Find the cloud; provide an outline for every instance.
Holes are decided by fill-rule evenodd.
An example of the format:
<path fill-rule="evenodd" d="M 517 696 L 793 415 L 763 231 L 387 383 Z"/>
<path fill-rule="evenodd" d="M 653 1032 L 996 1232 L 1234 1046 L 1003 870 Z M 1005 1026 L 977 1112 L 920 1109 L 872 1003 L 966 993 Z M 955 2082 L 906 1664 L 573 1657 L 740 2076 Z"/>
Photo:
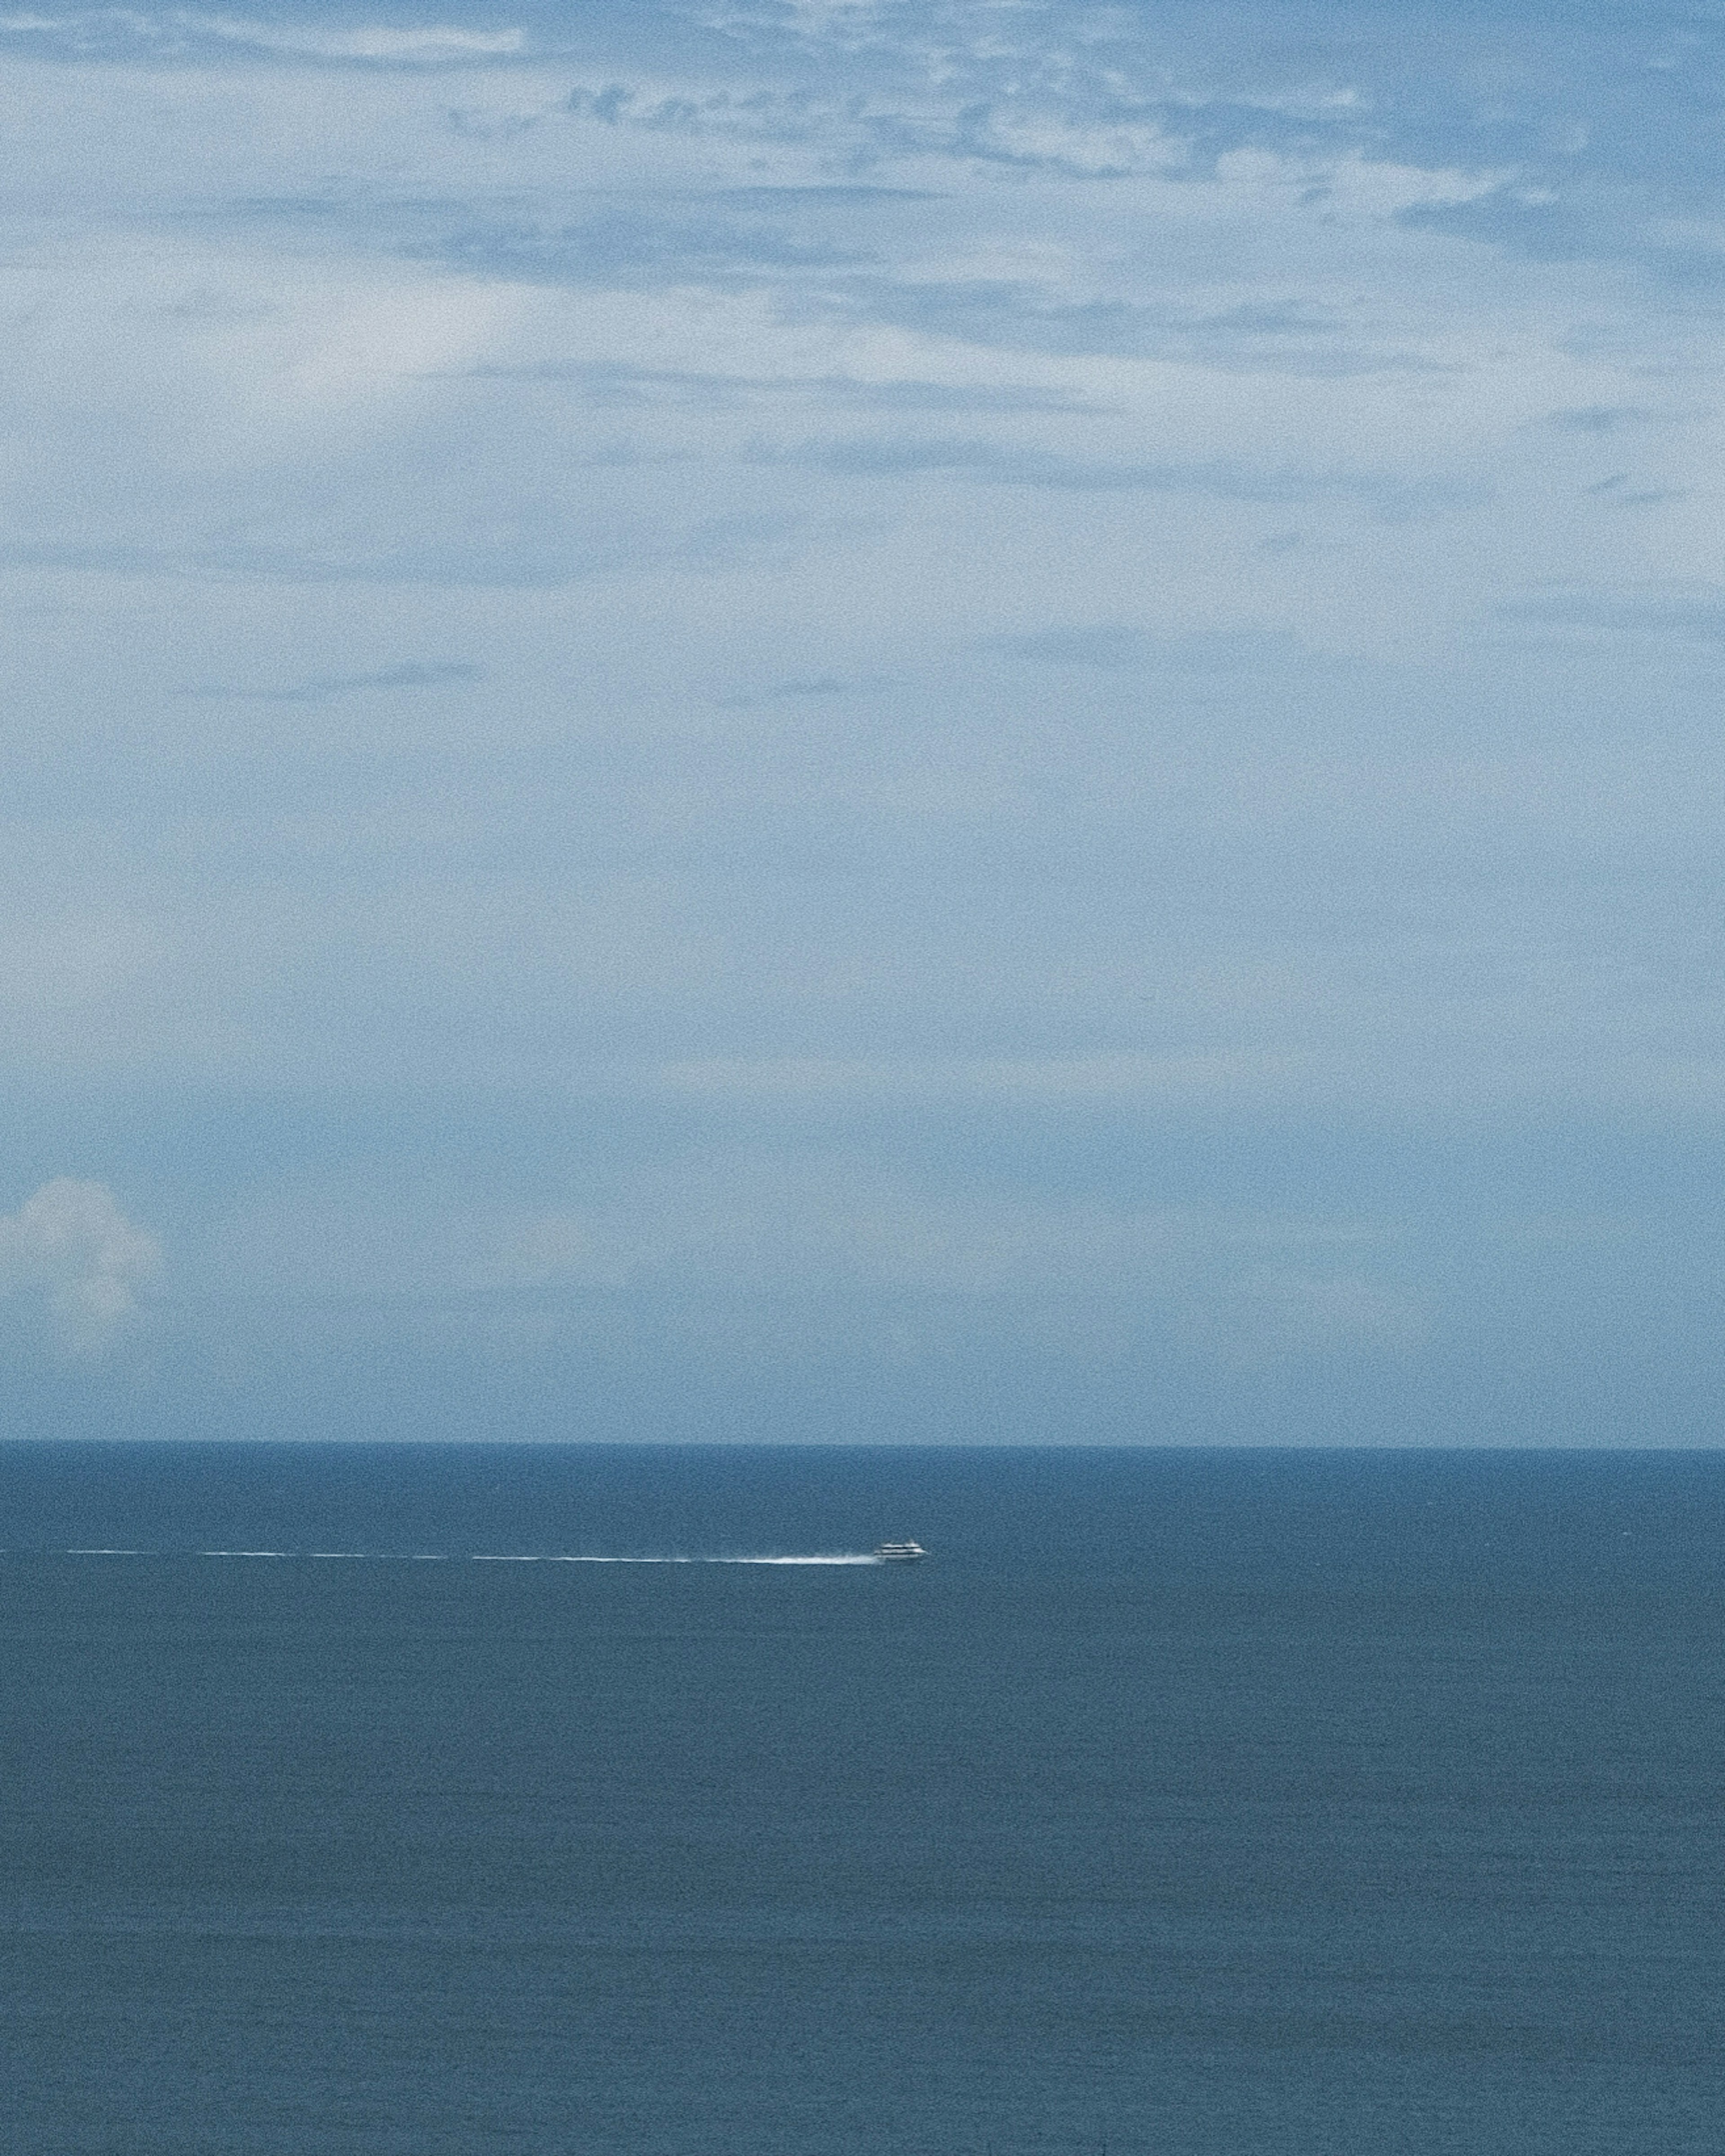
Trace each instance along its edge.
<path fill-rule="evenodd" d="M 1493 498 L 1491 485 L 1471 478 L 1435 476 L 1410 480 L 1367 470 L 1256 468 L 1235 460 L 1147 464 L 1083 459 L 973 438 L 859 437 L 780 446 L 757 441 L 749 450 L 753 461 L 764 465 L 801 466 L 847 478 L 901 478 L 926 475 L 955 475 L 987 485 L 1081 492 L 1143 492 L 1276 506 L 1339 501 L 1361 503 L 1378 521 L 1399 524 L 1483 506 Z"/>
<path fill-rule="evenodd" d="M 741 692 L 714 700 L 719 708 L 747 709 L 762 704 L 810 701 L 845 700 L 876 694 L 895 685 L 887 676 L 848 678 L 830 674 L 785 679 L 753 692 Z"/>
<path fill-rule="evenodd" d="M 403 250 L 410 257 L 439 260 L 471 276 L 581 288 L 648 290 L 675 283 L 744 287 L 799 273 L 852 270 L 877 259 L 873 249 L 815 236 L 798 237 L 780 219 L 677 210 L 668 215 L 651 205 L 619 205 L 583 223 L 557 226 L 474 224 L 429 244 L 410 244 Z"/>
<path fill-rule="evenodd" d="M 1195 1301 L 1189 1316 L 1194 1337 L 1225 1357 L 1245 1361 L 1355 1353 L 1404 1354 L 1425 1345 L 1431 1331 L 1430 1317 L 1414 1296 L 1395 1286 L 1357 1274 L 1317 1275 L 1267 1266 L 1248 1273 L 1209 1299 Z"/>
<path fill-rule="evenodd" d="M 615 206 L 578 225 L 476 223 L 430 236 L 403 231 L 398 247 L 404 258 L 441 262 L 471 278 L 576 289 L 644 291 L 681 285 L 725 291 L 772 290 L 792 318 L 938 339 L 959 346 L 1057 358 L 1137 358 L 1230 371 L 1322 378 L 1390 373 L 1455 372 L 1454 363 L 1319 301 L 1266 296 L 1220 305 L 1179 298 L 1059 297 L 1064 285 L 979 276 L 907 279 L 885 273 L 895 236 L 840 223 L 837 236 L 787 208 L 718 213 L 708 201 L 694 208 L 675 198 Z M 916 235 L 897 234 L 900 252 L 914 251 Z M 1178 227 L 1183 202 L 1163 206 Z M 326 214 L 327 204 L 290 206 Z M 1091 275 L 1116 275 L 1097 261 Z"/>
<path fill-rule="evenodd" d="M 1711 644 L 1725 642 L 1725 588 L 1703 584 L 1609 588 L 1576 583 L 1529 593 L 1501 603 L 1494 609 L 1499 619 L 1520 624 L 1634 634 Z"/>
<path fill-rule="evenodd" d="M 1619 471 L 1589 485 L 1583 490 L 1590 497 L 1617 506 L 1644 506 L 1684 498 L 1686 490 L 1633 485 L 1630 472 Z"/>
<path fill-rule="evenodd" d="M 155 1237 L 127 1219 L 105 1184 L 60 1177 L 44 1183 L 13 1213 L 0 1217 L 0 1296 L 44 1298 L 61 1343 L 69 1352 L 92 1354 L 107 1345 L 136 1310 L 138 1296 L 161 1269 L 161 1249 Z"/>
<path fill-rule="evenodd" d="M 321 703 L 356 693 L 448 685 L 484 679 L 485 669 L 467 662 L 439 662 L 426 664 L 408 663 L 366 674 L 319 676 L 299 684 L 277 688 L 241 689 L 220 685 L 201 685 L 183 692 L 196 697 L 259 702 L 306 704 Z"/>
<path fill-rule="evenodd" d="M 931 38 L 922 28 L 906 37 L 883 18 L 864 50 L 842 30 L 803 41 L 796 86 L 670 90 L 657 81 L 577 88 L 566 100 L 570 116 L 609 127 L 724 141 L 785 145 L 819 139 L 842 152 L 841 167 L 860 172 L 904 162 L 916 171 L 934 164 L 1058 177 L 1094 184 L 1156 175 L 1211 178 L 1223 161 L 1245 150 L 1309 161 L 1379 146 L 1367 101 L 1353 90 L 1306 86 L 1230 98 L 1189 81 L 1172 95 L 1166 67 L 1146 66 L 1128 40 L 1112 40 L 1100 65 L 1092 38 L 1074 38 L 1057 11 L 1020 11 L 1011 38 L 979 31 L 974 8 Z M 901 187 L 829 185 L 803 192 L 865 199 L 921 192 Z M 757 41 L 756 60 L 765 69 L 788 57 L 770 36 Z M 874 95 L 845 95 L 844 79 L 861 76 Z"/>
<path fill-rule="evenodd" d="M 477 61 L 514 58 L 524 53 L 525 39 L 520 29 L 484 32 L 444 25 L 398 27 L 379 24 L 302 28 L 212 16 L 193 22 L 213 38 L 265 53 L 332 62 L 415 66 L 470 65 Z"/>
<path fill-rule="evenodd" d="M 845 408 L 965 413 L 1096 416 L 1116 408 L 1059 390 L 1015 384 L 951 382 L 911 378 L 871 380 L 834 375 L 750 376 L 655 368 L 619 362 L 551 361 L 512 365 L 484 365 L 468 370 L 468 379 L 566 384 L 583 393 L 588 401 L 634 408 L 722 411 L 769 401 L 794 401 Z"/>
<path fill-rule="evenodd" d="M 824 292 L 798 294 L 799 304 L 844 321 L 893 328 L 973 346 L 1063 358 L 1111 357 L 1174 362 L 1233 371 L 1336 377 L 1374 373 L 1445 372 L 1447 364 L 1410 348 L 1405 341 L 1386 343 L 1327 306 L 1269 298 L 1221 306 L 1101 295 L 1076 300 L 1058 300 L 1043 285 L 984 278 L 908 280 L 855 273 L 831 280 Z"/>
<path fill-rule="evenodd" d="M 145 8 L 110 7 L 84 9 L 15 11 L 0 17 L 0 39 L 56 59 L 211 61 L 238 54 L 307 63 L 372 68 L 442 68 L 516 59 L 526 49 L 520 30 L 477 31 L 449 25 L 397 26 L 385 23 L 300 26 L 175 8 L 153 12 Z"/>
<path fill-rule="evenodd" d="M 843 522 L 750 512 L 681 521 L 583 515 L 579 504 L 560 517 L 555 504 L 539 503 L 501 530 L 463 528 L 451 516 L 412 528 L 355 517 L 351 531 L 327 532 L 308 523 L 300 539 L 250 543 L 240 537 L 192 538 L 180 546 L 129 538 L 91 542 L 46 540 L 0 543 L 0 567 L 54 570 L 102 578 L 140 578 L 205 583 L 259 582 L 289 584 L 415 584 L 452 588 L 551 588 L 586 579 L 671 568 L 699 571 L 788 557 L 845 529 Z"/>
<path fill-rule="evenodd" d="M 1660 415 L 1641 406 L 1623 405 L 1596 405 L 1560 410 L 1549 414 L 1547 424 L 1558 431 L 1602 436 L 1613 434 L 1626 428 L 1654 424 Z"/>
<path fill-rule="evenodd" d="M 1621 262 L 1649 280 L 1701 295 L 1713 294 L 1725 280 L 1725 254 L 1709 217 L 1695 218 L 1681 176 L 1673 173 L 1653 187 L 1625 187 L 1620 175 L 1594 174 L 1575 186 L 1543 183 L 1558 176 L 1529 173 L 1512 183 L 1495 187 L 1464 201 L 1414 203 L 1396 213 L 1400 225 L 1492 248 L 1512 258 L 1553 266 L 1585 262 Z"/>
<path fill-rule="evenodd" d="M 1600 248 L 1601 237 L 1584 204 L 1553 197 L 1541 190 L 1507 186 L 1464 203 L 1412 204 L 1398 214 L 1405 226 L 1491 245 L 1531 260 L 1553 263 L 1572 261 Z"/>
<path fill-rule="evenodd" d="M 988 647 L 1035 664 L 1122 671 L 1154 668 L 1185 672 L 1232 671 L 1243 668 L 1272 666 L 1285 668 L 1305 656 L 1300 640 L 1289 632 L 1254 629 L 1209 631 L 1182 637 L 1154 637 L 1135 627 L 1111 624 L 1063 626 L 991 639 Z"/>

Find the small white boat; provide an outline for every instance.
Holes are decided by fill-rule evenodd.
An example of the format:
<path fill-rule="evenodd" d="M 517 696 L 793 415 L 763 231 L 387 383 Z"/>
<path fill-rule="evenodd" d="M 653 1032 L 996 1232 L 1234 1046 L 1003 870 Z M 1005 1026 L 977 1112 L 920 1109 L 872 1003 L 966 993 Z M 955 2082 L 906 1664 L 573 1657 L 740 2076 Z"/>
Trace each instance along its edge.
<path fill-rule="evenodd" d="M 927 1553 L 922 1546 L 914 1541 L 886 1542 L 877 1546 L 873 1553 L 876 1559 L 883 1562 L 902 1563 L 916 1561 L 924 1558 Z"/>

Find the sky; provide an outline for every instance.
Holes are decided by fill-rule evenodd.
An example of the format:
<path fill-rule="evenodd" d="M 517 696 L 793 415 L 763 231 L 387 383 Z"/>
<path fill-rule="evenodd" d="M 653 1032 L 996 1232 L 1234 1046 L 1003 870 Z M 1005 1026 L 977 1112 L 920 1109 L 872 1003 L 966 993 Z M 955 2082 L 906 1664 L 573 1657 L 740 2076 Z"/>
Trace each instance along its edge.
<path fill-rule="evenodd" d="M 1721 855 L 1725 670 L 1725 6 L 734 0 L 98 8 L 46 3 L 0 11 L 0 548 L 7 716 L 0 736 L 0 1425 L 14 1435 L 1189 1444 L 1713 1445 L 1725 1378 Z"/>

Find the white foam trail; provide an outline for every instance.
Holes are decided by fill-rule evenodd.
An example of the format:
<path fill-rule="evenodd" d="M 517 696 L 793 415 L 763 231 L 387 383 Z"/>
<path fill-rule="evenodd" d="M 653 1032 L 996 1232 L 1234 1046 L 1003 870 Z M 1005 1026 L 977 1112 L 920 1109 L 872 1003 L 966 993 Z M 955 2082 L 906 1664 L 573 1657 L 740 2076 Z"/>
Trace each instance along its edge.
<path fill-rule="evenodd" d="M 875 1566 L 885 1562 L 872 1553 L 842 1553 L 839 1554 L 725 1557 L 704 1561 L 722 1563 L 780 1566 Z"/>
<path fill-rule="evenodd" d="M 802 1555 L 644 1556 L 550 1555 L 542 1561 L 559 1563 L 647 1564 L 678 1564 L 697 1563 L 768 1566 L 873 1566 L 883 1561 L 871 1553 L 832 1553 Z M 502 1562 L 535 1562 L 540 1559 L 480 1558 L 475 1561 Z"/>
<path fill-rule="evenodd" d="M 687 1555 L 614 1555 L 551 1553 L 470 1553 L 465 1561 L 475 1563 L 649 1565 L 713 1564 L 781 1567 L 837 1567 L 878 1566 L 886 1561 L 872 1553 L 842 1553 L 796 1554 Z M 459 1561 L 448 1553 L 322 1550 L 298 1552 L 274 1549 L 203 1549 L 194 1553 L 204 1558 L 400 1563 Z M 67 1555 L 137 1558 L 169 1553 L 134 1548 L 82 1548 L 66 1550 Z"/>

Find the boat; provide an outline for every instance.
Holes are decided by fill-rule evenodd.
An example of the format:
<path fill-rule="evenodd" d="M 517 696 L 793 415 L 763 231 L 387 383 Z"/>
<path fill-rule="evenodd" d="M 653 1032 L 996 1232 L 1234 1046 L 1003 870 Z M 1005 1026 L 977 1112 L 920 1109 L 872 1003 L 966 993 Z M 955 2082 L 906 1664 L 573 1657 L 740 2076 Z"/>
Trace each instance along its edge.
<path fill-rule="evenodd" d="M 923 1558 L 927 1553 L 922 1546 L 914 1541 L 885 1542 L 876 1547 L 873 1553 L 877 1561 L 896 1563 L 913 1562 Z"/>

